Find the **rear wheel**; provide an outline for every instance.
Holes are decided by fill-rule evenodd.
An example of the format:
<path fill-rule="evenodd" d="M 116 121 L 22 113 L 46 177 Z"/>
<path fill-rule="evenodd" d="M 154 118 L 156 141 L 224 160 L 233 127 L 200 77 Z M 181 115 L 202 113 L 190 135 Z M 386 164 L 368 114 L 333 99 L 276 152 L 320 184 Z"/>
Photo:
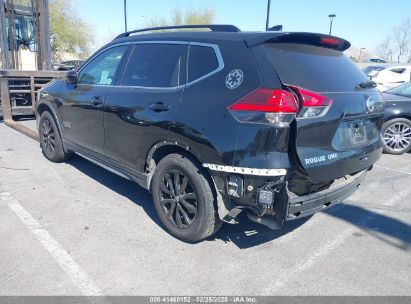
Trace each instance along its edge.
<path fill-rule="evenodd" d="M 158 216 L 168 232 L 177 238 L 187 242 L 195 242 L 206 238 L 216 232 L 221 226 L 221 221 L 217 214 L 214 203 L 214 196 L 210 185 L 206 178 L 204 169 L 196 165 L 186 157 L 178 154 L 170 154 L 162 159 L 159 163 L 154 174 L 152 184 L 152 191 L 153 199 Z"/>
<path fill-rule="evenodd" d="M 384 123 L 382 128 L 383 144 L 383 149 L 385 153 L 393 154 L 398 155 L 405 153 L 411 150 L 411 121 L 407 119 L 403 118 L 397 118 L 388 121 Z"/>
<path fill-rule="evenodd" d="M 62 141 L 54 119 L 49 112 L 46 111 L 41 114 L 39 124 L 39 131 L 40 143 L 43 154 L 47 159 L 53 162 L 61 162 L 67 160 L 71 155 L 71 153 L 64 152 Z"/>

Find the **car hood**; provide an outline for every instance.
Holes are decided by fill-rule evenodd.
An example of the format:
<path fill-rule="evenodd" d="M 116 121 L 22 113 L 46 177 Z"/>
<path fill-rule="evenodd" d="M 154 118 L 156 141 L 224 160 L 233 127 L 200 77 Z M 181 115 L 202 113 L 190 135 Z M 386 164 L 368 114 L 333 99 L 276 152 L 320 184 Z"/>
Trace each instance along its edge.
<path fill-rule="evenodd" d="M 386 93 L 383 93 L 384 100 L 387 102 L 392 101 L 402 101 L 407 102 L 405 101 L 411 102 L 411 98 L 399 95 L 390 94 Z"/>

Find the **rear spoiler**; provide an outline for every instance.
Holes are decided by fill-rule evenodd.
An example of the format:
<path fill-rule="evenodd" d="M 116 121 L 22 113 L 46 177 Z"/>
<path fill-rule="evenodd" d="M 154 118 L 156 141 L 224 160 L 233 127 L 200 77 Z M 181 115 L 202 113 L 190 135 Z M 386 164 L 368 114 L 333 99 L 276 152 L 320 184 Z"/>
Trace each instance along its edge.
<path fill-rule="evenodd" d="M 351 45 L 348 41 L 341 38 L 336 37 L 327 35 L 314 33 L 292 32 L 264 32 L 259 35 L 250 35 L 250 37 L 245 39 L 245 44 L 249 47 L 267 43 L 288 43 L 303 44 L 316 46 L 323 47 L 343 51 L 347 50 Z"/>

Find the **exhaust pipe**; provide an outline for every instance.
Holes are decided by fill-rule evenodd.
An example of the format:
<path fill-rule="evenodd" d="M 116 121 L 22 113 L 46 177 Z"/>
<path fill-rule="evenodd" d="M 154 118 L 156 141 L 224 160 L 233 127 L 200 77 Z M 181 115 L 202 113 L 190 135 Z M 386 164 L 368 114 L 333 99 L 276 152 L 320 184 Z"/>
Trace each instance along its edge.
<path fill-rule="evenodd" d="M 255 222 L 263 225 L 271 229 L 272 230 L 277 230 L 281 228 L 281 226 L 279 222 L 272 216 L 263 216 L 261 217 L 256 214 L 252 212 L 247 212 L 247 215 L 249 219 Z"/>

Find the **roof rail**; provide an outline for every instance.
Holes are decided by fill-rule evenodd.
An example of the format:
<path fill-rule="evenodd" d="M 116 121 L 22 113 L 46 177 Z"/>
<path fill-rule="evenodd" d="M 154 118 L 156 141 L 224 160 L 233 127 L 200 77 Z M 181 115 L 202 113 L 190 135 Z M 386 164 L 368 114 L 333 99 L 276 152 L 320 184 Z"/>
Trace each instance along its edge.
<path fill-rule="evenodd" d="M 168 26 L 156 27 L 140 29 L 126 32 L 121 34 L 114 38 L 117 39 L 127 37 L 131 34 L 150 31 L 166 30 L 177 29 L 210 29 L 211 31 L 224 32 L 240 32 L 240 29 L 233 25 L 216 24 L 210 25 L 206 24 L 208 25 L 190 25 Z"/>

